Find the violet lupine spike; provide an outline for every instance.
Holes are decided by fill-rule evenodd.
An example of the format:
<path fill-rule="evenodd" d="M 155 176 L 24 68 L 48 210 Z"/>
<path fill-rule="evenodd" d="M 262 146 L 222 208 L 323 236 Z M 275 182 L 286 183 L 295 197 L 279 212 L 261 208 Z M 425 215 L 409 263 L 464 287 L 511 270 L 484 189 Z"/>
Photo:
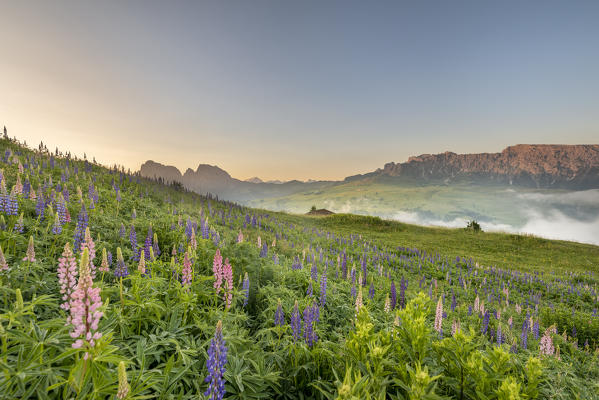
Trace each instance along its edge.
<path fill-rule="evenodd" d="M 303 314 L 304 322 L 304 333 L 303 335 L 305 339 L 306 343 L 311 348 L 317 340 L 314 330 L 315 318 L 314 308 L 308 305 L 304 310 Z"/>
<path fill-rule="evenodd" d="M 280 326 L 282 327 L 285 323 L 285 316 L 282 307 L 280 299 L 278 299 L 277 309 L 275 310 L 274 319 L 275 326 Z"/>
<path fill-rule="evenodd" d="M 116 266 L 114 272 L 115 277 L 120 278 L 127 277 L 125 276 L 129 275 L 128 268 L 124 261 L 122 253 L 120 247 L 117 247 L 117 261 Z"/>
<path fill-rule="evenodd" d="M 102 337 L 102 333 L 97 331 L 100 319 L 104 313 L 98 309 L 102 306 L 102 301 L 100 295 L 100 288 L 93 288 L 93 282 L 89 265 L 89 257 L 88 250 L 85 248 L 81 256 L 78 286 L 71 296 L 70 311 L 70 321 L 72 328 L 70 335 L 75 341 L 72 345 L 73 348 L 82 348 L 85 350 L 84 359 L 88 359 L 90 350 L 95 347 L 96 341 Z"/>
<path fill-rule="evenodd" d="M 372 300 L 374 298 L 375 294 L 375 288 L 373 282 L 371 282 L 369 289 L 369 299 Z"/>
<path fill-rule="evenodd" d="M 63 302 L 60 307 L 65 310 L 70 310 L 70 301 L 71 295 L 74 291 L 76 289 L 77 283 L 78 268 L 75 257 L 68 242 L 66 242 L 62 255 L 58 260 L 59 261 L 57 273 Z"/>
<path fill-rule="evenodd" d="M 152 226 L 150 224 L 144 243 L 144 251 L 145 259 L 147 260 L 151 260 L 150 253 L 150 248 L 152 248 L 152 244 L 153 236 Z"/>
<path fill-rule="evenodd" d="M 132 258 L 134 261 L 138 261 L 139 259 L 137 240 L 136 232 L 135 228 L 133 224 L 131 224 L 129 237 L 132 250 Z"/>
<path fill-rule="evenodd" d="M 153 251 L 155 255 L 155 257 L 159 257 L 161 253 L 161 251 L 158 242 L 158 238 L 156 233 L 154 233 L 153 238 Z"/>
<path fill-rule="evenodd" d="M 395 285 L 394 281 L 391 282 L 390 291 L 390 304 L 391 310 L 394 310 L 396 308 L 397 302 L 397 294 Z"/>
<path fill-rule="evenodd" d="M 211 341 L 208 351 L 208 357 L 206 364 L 208 371 L 208 375 L 205 379 L 205 382 L 209 383 L 208 388 L 204 394 L 210 400 L 222 400 L 226 392 L 224 374 L 226 370 L 225 366 L 227 362 L 227 356 L 228 350 L 222 332 L 222 322 L 218 321 L 216 328 L 215 334 Z"/>
<path fill-rule="evenodd" d="M 320 305 L 323 306 L 325 305 L 327 296 L 327 268 L 325 264 L 325 267 L 321 275 L 320 294 Z"/>
<path fill-rule="evenodd" d="M 18 220 L 17 221 L 14 226 L 13 231 L 19 233 L 23 233 L 24 229 L 24 226 L 23 213 L 21 213 Z"/>
<path fill-rule="evenodd" d="M 62 227 L 60 222 L 60 218 L 58 212 L 56 212 L 55 215 L 53 226 L 51 232 L 55 235 L 59 235 L 62 231 Z"/>
<path fill-rule="evenodd" d="M 364 253 L 362 261 L 362 276 L 363 278 L 361 283 L 360 284 L 364 287 L 366 287 L 367 279 L 367 263 L 366 256 Z"/>
<path fill-rule="evenodd" d="M 245 274 L 243 282 L 243 286 L 244 298 L 243 307 L 244 307 L 248 304 L 249 294 L 250 283 L 248 274 L 246 271 Z"/>

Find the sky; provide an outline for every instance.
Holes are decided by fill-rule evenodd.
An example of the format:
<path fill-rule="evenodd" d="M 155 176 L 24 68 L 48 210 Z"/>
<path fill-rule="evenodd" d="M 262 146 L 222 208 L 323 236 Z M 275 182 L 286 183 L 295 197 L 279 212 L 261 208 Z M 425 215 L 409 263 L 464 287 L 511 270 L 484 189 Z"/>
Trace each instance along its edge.
<path fill-rule="evenodd" d="M 443 1 L 393 2 L 277 1 L 8 1 L 0 0 L 0 125 L 7 125 L 9 134 L 36 146 L 42 139 L 48 146 L 94 157 L 105 164 L 117 163 L 136 171 L 147 158 L 185 170 L 201 163 L 216 164 L 241 180 L 255 175 L 265 179 L 337 179 L 374 170 L 391 161 L 402 162 L 412 155 L 450 151 L 459 153 L 496 152 L 516 143 L 599 143 L 599 2 L 558 1 Z"/>

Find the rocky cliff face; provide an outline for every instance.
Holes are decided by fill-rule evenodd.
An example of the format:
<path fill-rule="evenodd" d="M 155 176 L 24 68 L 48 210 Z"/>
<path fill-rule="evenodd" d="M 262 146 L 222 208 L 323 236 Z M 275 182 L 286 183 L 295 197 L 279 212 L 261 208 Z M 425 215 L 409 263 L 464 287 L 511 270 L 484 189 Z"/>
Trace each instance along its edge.
<path fill-rule="evenodd" d="M 406 163 L 388 163 L 381 169 L 369 174 L 350 177 L 350 180 L 369 177 L 391 177 L 408 178 L 426 181 L 443 181 L 447 183 L 462 179 L 470 180 L 476 183 L 492 182 L 531 187 L 581 189 L 599 188 L 599 145 L 516 145 L 505 148 L 501 153 L 459 154 L 448 152 L 433 155 L 427 154 L 409 158 Z"/>

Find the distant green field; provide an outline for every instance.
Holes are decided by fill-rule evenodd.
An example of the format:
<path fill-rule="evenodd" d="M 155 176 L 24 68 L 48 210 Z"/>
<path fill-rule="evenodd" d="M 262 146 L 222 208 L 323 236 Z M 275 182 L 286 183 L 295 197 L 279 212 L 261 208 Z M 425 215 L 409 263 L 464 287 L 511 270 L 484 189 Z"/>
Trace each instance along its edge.
<path fill-rule="evenodd" d="M 588 271 L 598 272 L 599 268 L 599 246 L 563 241 L 550 240 L 527 235 L 520 235 L 500 233 L 474 232 L 459 228 L 426 227 L 385 220 L 375 217 L 341 214 L 337 214 L 327 217 L 285 216 L 294 222 L 317 227 L 321 229 L 345 234 L 356 233 L 393 247 L 397 246 L 415 248 L 450 257 L 462 257 L 471 258 L 482 265 L 513 269 L 563 274 L 573 271 L 581 272 Z"/>

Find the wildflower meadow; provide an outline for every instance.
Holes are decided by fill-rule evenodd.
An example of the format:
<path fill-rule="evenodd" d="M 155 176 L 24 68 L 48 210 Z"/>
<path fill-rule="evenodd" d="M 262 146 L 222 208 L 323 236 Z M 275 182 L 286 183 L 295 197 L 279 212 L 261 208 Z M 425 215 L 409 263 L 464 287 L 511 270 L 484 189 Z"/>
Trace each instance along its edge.
<path fill-rule="evenodd" d="M 431 245 L 425 250 L 387 239 L 377 227 L 358 233 L 340 217 L 313 218 L 248 208 L 207 194 L 201 195 L 157 179 L 146 179 L 117 166 L 106 167 L 42 145 L 34 149 L 4 135 L 0 147 L 0 399 L 442 399 L 599 399 L 599 276 L 591 269 L 530 268 L 517 262 L 518 252 L 504 254 L 502 266 L 486 265 L 466 253 L 457 256 Z"/>

